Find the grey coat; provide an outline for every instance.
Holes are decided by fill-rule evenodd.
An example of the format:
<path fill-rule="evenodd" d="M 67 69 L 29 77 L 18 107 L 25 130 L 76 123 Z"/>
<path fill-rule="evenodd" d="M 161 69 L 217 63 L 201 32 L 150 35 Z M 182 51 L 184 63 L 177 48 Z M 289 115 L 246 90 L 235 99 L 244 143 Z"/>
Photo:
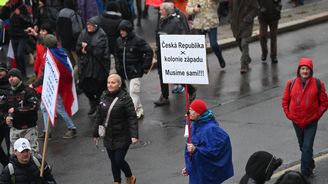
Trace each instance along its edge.
<path fill-rule="evenodd" d="M 254 19 L 257 16 L 259 7 L 258 5 L 258 1 L 256 0 L 230 0 L 232 1 L 230 5 L 231 19 L 231 29 L 235 38 L 237 39 L 250 37 L 252 34 Z"/>

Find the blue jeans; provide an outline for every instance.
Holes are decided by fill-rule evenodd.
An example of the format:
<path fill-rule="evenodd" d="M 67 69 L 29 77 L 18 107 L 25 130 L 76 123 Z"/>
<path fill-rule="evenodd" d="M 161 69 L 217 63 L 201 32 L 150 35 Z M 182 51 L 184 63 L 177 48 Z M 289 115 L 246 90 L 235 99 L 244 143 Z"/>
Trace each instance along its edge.
<path fill-rule="evenodd" d="M 317 122 L 312 122 L 306 127 L 302 129 L 302 128 L 298 126 L 294 123 L 293 124 L 296 133 L 301 153 L 302 151 L 301 158 L 301 173 L 306 176 L 308 176 L 312 174 L 312 170 L 314 169 L 315 165 L 313 158 L 313 145 L 317 129 L 317 126 L 318 122 L 316 121 Z"/>
<path fill-rule="evenodd" d="M 76 127 L 73 122 L 71 118 L 67 113 L 63 104 L 62 99 L 60 95 L 58 95 L 57 100 L 56 112 L 62 117 L 66 124 L 69 130 L 70 129 L 76 129 Z M 46 109 L 42 103 L 41 102 L 40 108 L 43 114 L 44 127 L 44 131 L 45 130 L 47 126 L 48 114 L 46 110 Z"/>
<path fill-rule="evenodd" d="M 218 42 L 217 37 L 217 28 L 215 27 L 216 28 L 212 28 L 208 30 L 196 30 L 196 33 L 201 34 L 206 34 L 207 32 L 210 43 L 210 45 L 213 50 L 215 54 L 219 61 L 222 57 L 223 58 L 220 48 L 217 42 Z"/>

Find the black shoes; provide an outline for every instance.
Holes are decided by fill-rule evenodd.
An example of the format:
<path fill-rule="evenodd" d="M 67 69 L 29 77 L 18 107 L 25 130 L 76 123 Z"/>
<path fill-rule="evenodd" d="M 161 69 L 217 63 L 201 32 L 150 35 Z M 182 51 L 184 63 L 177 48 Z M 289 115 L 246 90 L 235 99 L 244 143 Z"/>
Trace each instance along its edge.
<path fill-rule="evenodd" d="M 223 57 L 220 57 L 219 59 L 219 63 L 221 68 L 225 68 L 226 64 L 226 63 Z"/>
<path fill-rule="evenodd" d="M 157 106 L 163 106 L 171 104 L 170 103 L 169 99 L 167 98 L 165 98 L 161 95 L 158 100 L 153 103 Z"/>
<path fill-rule="evenodd" d="M 271 58 L 271 62 L 274 64 L 277 64 L 278 62 L 277 58 L 276 57 L 272 57 L 274 58 Z"/>

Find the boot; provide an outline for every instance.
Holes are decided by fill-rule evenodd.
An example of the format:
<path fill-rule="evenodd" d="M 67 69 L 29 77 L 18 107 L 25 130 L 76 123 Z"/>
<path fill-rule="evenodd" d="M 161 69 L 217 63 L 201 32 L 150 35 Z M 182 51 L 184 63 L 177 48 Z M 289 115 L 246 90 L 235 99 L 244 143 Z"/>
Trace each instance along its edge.
<path fill-rule="evenodd" d="M 159 99 L 153 103 L 157 106 L 163 106 L 171 104 L 170 103 L 169 99 L 164 97 L 161 95 Z"/>
<path fill-rule="evenodd" d="M 98 103 L 95 101 L 89 101 L 90 106 L 90 110 L 88 111 L 88 115 L 91 115 L 95 113 L 97 108 Z"/>
<path fill-rule="evenodd" d="M 226 64 L 226 63 L 223 57 L 221 55 L 219 58 L 219 63 L 221 68 L 225 68 Z"/>
<path fill-rule="evenodd" d="M 126 179 L 126 183 L 129 184 L 135 184 L 136 182 L 136 177 L 132 175 L 131 177 L 127 177 Z"/>

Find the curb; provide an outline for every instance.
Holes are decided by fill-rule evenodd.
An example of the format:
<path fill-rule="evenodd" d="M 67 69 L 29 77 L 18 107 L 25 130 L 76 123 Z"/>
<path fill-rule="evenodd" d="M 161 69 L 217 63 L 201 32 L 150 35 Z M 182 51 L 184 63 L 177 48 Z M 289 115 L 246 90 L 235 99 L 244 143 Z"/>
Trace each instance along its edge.
<path fill-rule="evenodd" d="M 283 23 L 278 25 L 278 34 L 289 32 L 298 29 L 322 23 L 328 21 L 328 12 L 323 12 L 325 13 L 321 13 L 305 17 L 301 19 L 296 20 L 289 22 Z M 237 45 L 237 44 L 234 38 L 229 38 L 219 41 L 219 45 L 221 49 L 222 50 L 226 49 L 231 48 Z M 259 31 L 257 30 L 258 31 L 254 31 L 251 38 L 251 42 L 258 41 L 259 39 Z M 207 43 L 207 52 L 213 52 L 209 46 Z"/>

